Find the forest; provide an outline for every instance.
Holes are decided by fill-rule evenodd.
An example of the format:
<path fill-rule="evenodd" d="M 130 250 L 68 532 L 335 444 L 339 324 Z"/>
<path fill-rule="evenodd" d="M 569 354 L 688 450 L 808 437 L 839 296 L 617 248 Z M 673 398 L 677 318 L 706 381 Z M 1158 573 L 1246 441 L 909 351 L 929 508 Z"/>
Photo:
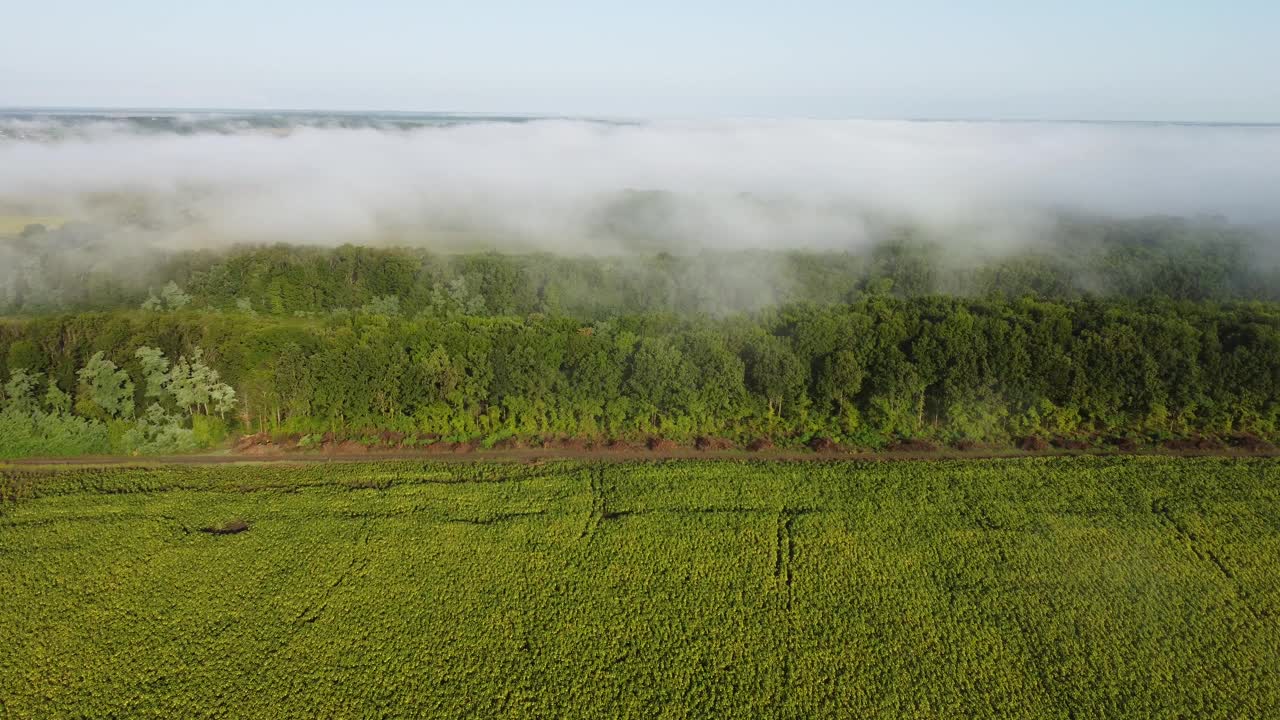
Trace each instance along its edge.
<path fill-rule="evenodd" d="M 493 444 L 571 438 L 595 442 L 660 438 L 683 444 L 711 437 L 724 444 L 829 445 L 874 449 L 914 440 L 955 445 L 1154 443 L 1191 438 L 1210 443 L 1274 440 L 1280 428 L 1280 304 L 1256 245 L 1229 242 L 1230 227 L 1153 221 L 1098 229 L 1091 253 L 1072 259 L 1061 252 L 1026 253 L 962 270 L 925 244 L 892 237 L 862 253 L 741 253 L 723 258 L 667 255 L 603 258 L 492 254 L 433 255 L 422 250 L 277 246 L 174 255 L 153 268 L 155 282 L 138 293 L 85 275 L 57 286 L 83 290 L 34 301 L 33 283 L 16 287 L 0 329 L 0 378 L 4 378 L 3 456 L 164 452 L 217 445 L 231 433 L 286 436 L 305 447 L 336 438 L 411 446 L 448 442 Z M 32 229 L 19 242 L 70 232 Z"/>

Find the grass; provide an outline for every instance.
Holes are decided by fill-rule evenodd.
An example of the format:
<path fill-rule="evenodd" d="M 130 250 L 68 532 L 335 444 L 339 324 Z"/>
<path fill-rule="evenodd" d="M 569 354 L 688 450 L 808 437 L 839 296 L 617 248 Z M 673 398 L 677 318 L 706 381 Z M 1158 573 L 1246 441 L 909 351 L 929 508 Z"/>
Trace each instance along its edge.
<path fill-rule="evenodd" d="M 792 463 L 709 461 L 619 464 L 384 463 L 1 470 L 14 501 L 0 515 L 0 714 L 16 717 L 895 717 L 1269 717 L 1280 711 L 1280 460 L 1075 457 L 930 462 Z M 235 524 L 248 528 L 227 535 L 200 531 Z"/>

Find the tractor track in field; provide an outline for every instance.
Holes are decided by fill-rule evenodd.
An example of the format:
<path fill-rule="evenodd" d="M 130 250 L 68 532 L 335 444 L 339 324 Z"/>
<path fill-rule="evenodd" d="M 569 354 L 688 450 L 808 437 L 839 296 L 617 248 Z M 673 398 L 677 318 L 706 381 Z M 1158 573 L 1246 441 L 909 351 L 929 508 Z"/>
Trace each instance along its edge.
<path fill-rule="evenodd" d="M 1248 591 L 1242 587 L 1239 580 L 1223 560 L 1209 545 L 1205 540 L 1187 526 L 1185 522 L 1179 520 L 1164 502 L 1157 500 L 1152 503 L 1151 510 L 1161 524 L 1171 529 L 1180 542 L 1201 562 L 1212 567 L 1230 588 L 1233 596 L 1255 621 L 1262 621 L 1268 616 L 1258 609 L 1250 599 Z"/>
<path fill-rule="evenodd" d="M 774 576 L 776 580 L 782 582 L 784 620 L 784 633 L 782 659 L 782 690 L 785 694 L 792 684 L 794 672 L 793 666 L 795 623 L 793 614 L 794 594 L 793 586 L 794 576 L 795 547 L 794 524 L 796 517 L 805 512 L 795 510 L 783 509 L 777 515 L 777 538 L 775 548 Z"/>
<path fill-rule="evenodd" d="M 587 468 L 588 478 L 588 489 L 590 497 L 590 504 L 584 524 L 578 538 L 589 544 L 602 524 L 609 516 L 607 501 L 604 488 L 604 471 L 601 466 Z"/>
<path fill-rule="evenodd" d="M 372 531 L 367 518 L 363 523 L 359 542 L 348 564 L 325 590 L 319 601 L 300 611 L 294 619 L 295 623 L 306 625 L 313 623 L 323 615 L 334 593 L 352 577 L 360 577 L 373 559 L 367 552 Z"/>

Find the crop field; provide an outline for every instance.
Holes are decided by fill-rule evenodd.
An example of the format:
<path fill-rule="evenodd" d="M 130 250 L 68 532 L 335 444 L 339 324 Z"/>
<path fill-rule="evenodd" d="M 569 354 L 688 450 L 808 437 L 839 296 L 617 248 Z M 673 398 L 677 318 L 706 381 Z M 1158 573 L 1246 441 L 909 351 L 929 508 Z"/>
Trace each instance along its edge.
<path fill-rule="evenodd" d="M 402 463 L 0 469 L 5 497 L 0 523 L 0 714 L 9 717 L 294 717 L 1101 718 L 1134 717 L 1260 718 L 1280 716 L 1280 461 L 1260 458 L 1077 457 L 923 462 Z"/>

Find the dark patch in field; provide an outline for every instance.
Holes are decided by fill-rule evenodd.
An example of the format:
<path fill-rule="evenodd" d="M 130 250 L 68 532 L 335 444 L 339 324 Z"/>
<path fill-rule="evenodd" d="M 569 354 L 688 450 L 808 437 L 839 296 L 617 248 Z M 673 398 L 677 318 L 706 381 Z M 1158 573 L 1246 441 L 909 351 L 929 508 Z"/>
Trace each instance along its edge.
<path fill-rule="evenodd" d="M 249 530 L 250 526 L 245 520 L 237 519 L 228 522 L 219 527 L 213 527 L 213 526 L 201 528 L 200 531 L 208 534 L 221 535 L 238 534 Z"/>

